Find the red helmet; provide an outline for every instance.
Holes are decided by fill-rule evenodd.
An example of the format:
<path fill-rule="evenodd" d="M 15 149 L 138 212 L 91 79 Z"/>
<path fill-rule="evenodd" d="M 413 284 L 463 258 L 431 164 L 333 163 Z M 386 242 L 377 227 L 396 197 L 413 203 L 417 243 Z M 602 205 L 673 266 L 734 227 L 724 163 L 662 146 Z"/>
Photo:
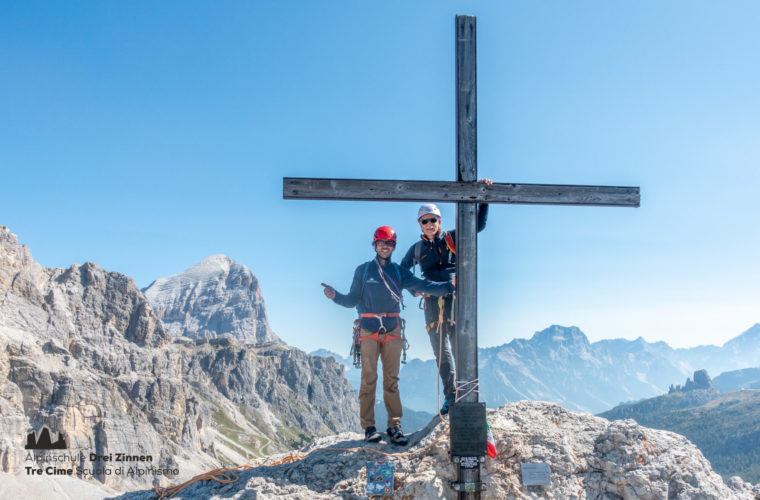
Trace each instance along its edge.
<path fill-rule="evenodd" d="M 373 244 L 380 240 L 390 240 L 396 243 L 396 232 L 392 227 L 388 226 L 381 226 L 375 231 L 373 240 Z"/>

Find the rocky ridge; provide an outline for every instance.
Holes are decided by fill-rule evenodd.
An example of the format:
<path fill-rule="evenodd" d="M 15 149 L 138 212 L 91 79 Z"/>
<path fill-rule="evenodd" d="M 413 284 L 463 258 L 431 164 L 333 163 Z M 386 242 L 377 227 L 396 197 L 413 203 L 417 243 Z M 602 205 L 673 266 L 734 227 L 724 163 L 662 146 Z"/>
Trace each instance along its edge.
<path fill-rule="evenodd" d="M 248 458 L 283 451 L 313 438 L 358 427 L 356 400 L 341 366 L 332 360 L 310 356 L 295 348 L 279 344 L 245 346 L 232 339 L 189 339 L 170 335 L 132 279 L 89 262 L 64 269 L 47 269 L 35 262 L 27 248 L 6 227 L 0 226 L 0 377 L 0 463 L 4 472 L 19 474 L 30 463 L 25 446 L 27 433 L 45 426 L 65 436 L 70 454 L 84 454 L 68 465 L 92 472 L 83 478 L 122 490 L 146 484 L 169 484 L 209 469 L 246 462 Z M 115 476 L 107 457 L 119 453 L 151 457 L 148 466 L 179 471 L 176 475 Z M 90 452 L 101 457 L 91 462 Z"/>
<path fill-rule="evenodd" d="M 680 435 L 641 427 L 632 420 L 611 421 L 583 413 L 574 413 L 552 403 L 521 401 L 487 412 L 499 453 L 495 459 L 487 459 L 480 476 L 488 488 L 482 499 L 617 499 L 662 500 L 676 498 L 683 500 L 754 500 L 760 497 L 760 484 L 753 486 L 736 477 L 724 482 L 694 445 Z M 327 450 L 323 448 L 356 448 L 364 446 L 359 434 L 346 433 L 319 439 L 302 451 L 309 456 L 293 463 L 243 471 L 236 482 L 226 485 L 209 482 L 195 483 L 174 498 L 244 499 L 354 499 L 365 498 L 366 462 L 387 458 L 367 450 L 351 451 Z M 427 428 L 413 434 L 409 449 L 411 456 L 401 454 L 392 458 L 396 465 L 395 498 L 436 499 L 457 497 L 447 484 L 457 476 L 448 454 L 447 427 L 436 417 Z M 523 486 L 521 479 L 521 463 L 546 462 L 551 468 L 551 486 Z M 151 492 L 136 492 L 116 497 L 120 500 L 149 500 Z M 387 452 L 398 451 L 382 443 L 370 447 Z"/>
<path fill-rule="evenodd" d="M 271 331 L 267 320 L 265 306 L 258 280 L 248 268 L 224 255 L 213 255 L 177 275 L 158 279 L 142 290 L 155 312 L 171 335 L 193 338 L 233 337 L 242 343 L 256 343 L 279 342 L 279 338 Z"/>

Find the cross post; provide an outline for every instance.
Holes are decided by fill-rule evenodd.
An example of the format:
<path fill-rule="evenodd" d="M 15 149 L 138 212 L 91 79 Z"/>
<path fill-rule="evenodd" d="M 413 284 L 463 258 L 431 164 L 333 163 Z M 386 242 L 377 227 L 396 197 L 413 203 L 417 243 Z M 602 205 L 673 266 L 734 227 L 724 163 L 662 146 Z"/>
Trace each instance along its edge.
<path fill-rule="evenodd" d="M 486 412 L 485 403 L 478 403 L 477 297 L 477 202 L 457 202 L 456 229 L 456 264 L 457 290 L 455 304 L 455 344 L 456 394 L 455 403 L 450 409 L 450 453 L 457 466 L 457 481 L 450 483 L 461 498 L 479 498 L 482 485 L 480 478 L 480 461 L 485 459 L 486 439 Z M 457 181 L 473 183 L 477 181 L 477 94 L 476 21 L 474 16 L 456 16 L 456 89 Z"/>
<path fill-rule="evenodd" d="M 450 409 L 451 432 L 450 437 L 452 459 L 458 464 L 458 481 L 450 483 L 462 498 L 481 498 L 480 465 L 485 455 L 485 404 L 478 402 L 477 315 L 477 204 L 482 203 L 638 207 L 640 202 L 640 192 L 638 187 L 495 183 L 488 185 L 477 183 L 476 25 L 474 16 L 456 16 L 456 81 L 457 181 L 379 180 L 309 178 L 283 178 L 283 198 L 324 200 L 448 202 L 457 203 L 456 229 L 457 279 L 455 322 L 455 357 L 458 400 Z"/>

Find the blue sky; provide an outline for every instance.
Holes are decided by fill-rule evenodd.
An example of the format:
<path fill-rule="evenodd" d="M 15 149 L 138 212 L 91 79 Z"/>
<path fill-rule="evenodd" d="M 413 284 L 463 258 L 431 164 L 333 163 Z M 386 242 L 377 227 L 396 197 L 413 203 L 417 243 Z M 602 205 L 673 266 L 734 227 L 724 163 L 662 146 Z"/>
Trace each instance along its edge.
<path fill-rule="evenodd" d="M 641 186 L 641 209 L 492 205 L 487 229 L 479 237 L 479 335 L 481 346 L 498 345 L 555 324 L 579 326 L 592 340 L 616 337 L 664 340 L 675 346 L 721 344 L 760 321 L 760 272 L 757 266 L 760 175 L 760 35 L 760 3 L 746 1 L 534 2 L 497 1 L 341 2 L 189 2 L 8 2 L 0 7 L 0 222 L 9 227 L 45 267 L 60 267 L 91 261 L 133 277 L 139 286 L 186 269 L 211 254 L 223 253 L 250 267 L 260 280 L 272 327 L 287 342 L 311 351 L 322 346 L 347 355 L 353 311 L 329 303 L 321 294 L 320 281 L 347 291 L 354 267 L 372 257 L 371 236 L 376 226 L 390 224 L 399 231 L 399 254 L 417 240 L 416 203 L 283 201 L 282 176 L 450 180 L 454 178 L 454 15 L 477 15 L 479 174 L 503 182 Z M 415 299 L 406 296 L 408 331 L 414 357 L 431 356 Z M 443 205 L 444 227 L 454 227 L 454 206 Z"/>

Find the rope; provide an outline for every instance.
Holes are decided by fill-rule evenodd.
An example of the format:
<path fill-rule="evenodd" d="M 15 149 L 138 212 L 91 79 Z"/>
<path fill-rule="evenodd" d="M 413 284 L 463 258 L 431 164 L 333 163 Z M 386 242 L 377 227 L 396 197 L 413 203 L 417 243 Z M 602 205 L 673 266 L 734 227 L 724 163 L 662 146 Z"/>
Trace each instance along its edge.
<path fill-rule="evenodd" d="M 455 381 L 456 389 L 455 402 L 459 402 L 469 395 L 470 393 L 474 392 L 479 394 L 479 380 L 477 378 L 471 381 Z M 460 391 L 466 391 L 463 395 L 459 395 Z"/>
<path fill-rule="evenodd" d="M 397 290 L 395 291 L 391 288 L 386 279 L 386 274 L 382 268 L 376 256 L 374 260 L 377 266 L 378 272 L 385 286 L 391 295 L 393 300 L 403 305 L 403 299 L 401 295 L 402 293 L 396 284 L 389 275 L 388 278 Z"/>
<path fill-rule="evenodd" d="M 442 328 L 444 320 L 444 307 L 445 301 L 444 297 L 440 296 L 438 298 L 439 315 L 438 313 L 438 323 L 436 327 L 436 331 L 440 336 L 442 332 Z M 442 352 L 442 342 L 439 348 L 439 359 Z M 439 367 L 439 373 L 440 371 L 440 366 Z M 440 361 L 439 364 L 440 365 Z"/>
<path fill-rule="evenodd" d="M 159 499 L 171 498 L 186 488 L 197 482 L 208 480 L 212 480 L 222 484 L 229 484 L 237 481 L 240 478 L 236 472 L 261 467 L 266 467 L 290 463 L 297 461 L 305 457 L 307 455 L 299 455 L 292 453 L 276 461 L 270 458 L 256 459 L 252 459 L 244 464 L 229 468 L 220 468 L 197 475 L 184 483 L 174 486 L 168 488 L 157 486 L 153 488 Z"/>
<path fill-rule="evenodd" d="M 321 447 L 313 450 L 306 454 L 298 454 L 292 453 L 278 460 L 274 460 L 270 458 L 260 459 L 253 459 L 246 463 L 232 468 L 220 468 L 200 474 L 181 484 L 167 488 L 157 486 L 153 488 L 159 499 L 172 498 L 186 488 L 200 481 L 212 480 L 222 484 L 229 484 L 237 481 L 240 477 L 234 472 L 264 467 L 268 467 L 296 462 L 301 460 L 319 451 L 342 451 L 346 452 L 361 451 L 367 451 L 391 457 L 413 456 L 421 453 L 435 445 L 447 432 L 443 432 L 430 443 L 424 447 L 411 452 L 395 453 L 389 453 L 373 448 L 366 447 L 344 448 L 335 448 Z M 449 427 L 448 422 L 442 419 L 446 425 L 446 431 Z"/>

